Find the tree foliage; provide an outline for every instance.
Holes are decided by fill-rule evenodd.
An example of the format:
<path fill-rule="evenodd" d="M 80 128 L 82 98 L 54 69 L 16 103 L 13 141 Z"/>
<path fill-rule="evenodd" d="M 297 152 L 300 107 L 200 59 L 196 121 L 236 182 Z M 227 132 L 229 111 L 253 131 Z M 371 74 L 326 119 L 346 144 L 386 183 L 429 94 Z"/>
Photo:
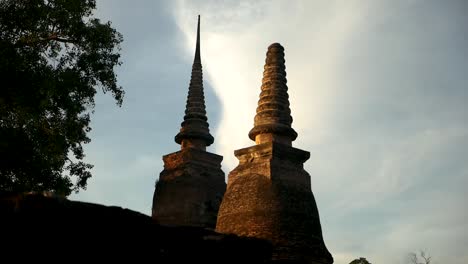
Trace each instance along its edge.
<path fill-rule="evenodd" d="M 94 107 L 94 98 L 97 89 L 111 93 L 120 107 L 124 93 L 122 88 L 118 85 L 114 67 L 120 64 L 120 44 L 122 40 L 121 34 L 111 27 L 110 22 L 104 23 L 91 14 L 96 7 L 96 0 L 0 0 L 0 184 L 0 190 L 17 191 L 53 191 L 67 195 L 86 187 L 87 181 L 91 176 L 90 170 L 92 165 L 84 162 L 83 144 L 91 142 L 87 135 L 90 130 L 90 116 Z"/>
<path fill-rule="evenodd" d="M 367 258 L 362 258 L 362 257 L 358 259 L 356 259 L 350 262 L 350 264 L 372 264 L 365 259 Z"/>

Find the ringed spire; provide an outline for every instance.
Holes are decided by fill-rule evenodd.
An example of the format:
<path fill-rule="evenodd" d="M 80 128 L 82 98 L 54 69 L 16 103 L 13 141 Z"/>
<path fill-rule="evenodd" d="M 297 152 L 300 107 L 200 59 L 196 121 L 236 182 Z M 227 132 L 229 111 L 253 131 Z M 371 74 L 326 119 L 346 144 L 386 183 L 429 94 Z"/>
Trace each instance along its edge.
<path fill-rule="evenodd" d="M 285 67 L 284 48 L 278 43 L 274 43 L 269 46 L 267 51 L 262 82 L 260 97 L 256 111 L 256 115 L 254 119 L 254 126 L 249 133 L 249 138 L 260 144 L 273 141 L 289 145 L 297 138 L 297 133 L 291 126 L 293 120 L 291 116 Z"/>
<path fill-rule="evenodd" d="M 190 82 L 185 111 L 184 120 L 181 124 L 180 132 L 175 137 L 175 142 L 181 145 L 181 149 L 190 148 L 195 148 L 204 150 L 215 141 L 209 130 L 209 125 L 207 119 L 203 83 L 203 77 L 200 50 L 200 16 L 198 16 L 197 35 L 196 47 Z"/>

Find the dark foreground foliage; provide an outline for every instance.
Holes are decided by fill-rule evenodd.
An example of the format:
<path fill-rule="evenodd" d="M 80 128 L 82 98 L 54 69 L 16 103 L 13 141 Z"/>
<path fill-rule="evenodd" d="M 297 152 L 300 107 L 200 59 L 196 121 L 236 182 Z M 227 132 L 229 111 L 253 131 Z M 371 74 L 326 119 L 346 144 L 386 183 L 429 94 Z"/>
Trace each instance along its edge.
<path fill-rule="evenodd" d="M 90 130 L 90 114 L 94 106 L 94 99 L 97 89 L 111 93 L 120 106 L 125 92 L 118 86 L 114 67 L 120 64 L 119 55 L 122 36 L 111 26 L 110 22 L 104 23 L 91 15 L 96 6 L 95 0 L 0 0 L 0 7 L 0 190 L 17 191 L 53 191 L 67 195 L 86 186 L 92 165 L 84 162 L 83 144 L 90 142 L 87 135 Z"/>

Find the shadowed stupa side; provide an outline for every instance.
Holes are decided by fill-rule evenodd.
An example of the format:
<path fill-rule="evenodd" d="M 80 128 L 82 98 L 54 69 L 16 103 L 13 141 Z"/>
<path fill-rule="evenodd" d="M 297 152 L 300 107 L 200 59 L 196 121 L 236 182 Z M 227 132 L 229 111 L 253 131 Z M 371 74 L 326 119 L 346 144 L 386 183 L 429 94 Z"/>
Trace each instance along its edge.
<path fill-rule="evenodd" d="M 303 169 L 303 163 L 309 159 L 311 153 L 292 147 L 292 143 L 298 135 L 291 126 L 292 120 L 287 91 L 284 55 L 284 49 L 279 43 L 273 43 L 268 49 L 259 100 L 253 128 L 248 136 L 257 143 L 254 146 L 234 151 L 239 161 L 239 165 L 229 174 L 227 189 L 220 207 L 216 228 L 217 232 L 233 234 L 264 239 L 272 242 L 274 247 L 273 261 L 300 263 L 328 264 L 333 263 L 333 259 L 326 247 L 323 239 L 318 210 L 311 188 L 310 175 Z"/>
<path fill-rule="evenodd" d="M 195 226 L 214 228 L 218 211 L 226 186 L 224 179 L 224 173 L 221 169 L 221 162 L 223 157 L 206 151 L 206 147 L 214 143 L 214 138 L 210 133 L 206 114 L 201 60 L 200 53 L 200 15 L 198 19 L 196 48 L 188 94 L 184 120 L 181 124 L 180 132 L 175 137 L 175 142 L 181 145 L 181 150 L 164 156 L 164 168 L 156 184 L 153 200 L 152 217 L 162 225 Z"/>

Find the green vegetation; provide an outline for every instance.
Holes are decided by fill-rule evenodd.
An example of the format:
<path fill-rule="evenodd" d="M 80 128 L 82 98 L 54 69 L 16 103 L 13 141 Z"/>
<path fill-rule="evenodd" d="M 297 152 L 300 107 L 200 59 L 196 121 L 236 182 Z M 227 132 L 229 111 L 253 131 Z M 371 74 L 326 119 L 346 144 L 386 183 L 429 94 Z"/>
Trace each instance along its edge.
<path fill-rule="evenodd" d="M 0 5 L 0 79 L 2 83 L 0 93 L 0 190 L 13 191 L 52 191 L 66 195 L 86 187 L 92 165 L 84 162 L 83 144 L 91 142 L 87 135 L 90 130 L 90 115 L 94 107 L 94 98 L 97 89 L 111 93 L 120 107 L 122 103 L 124 91 L 117 83 L 117 77 L 114 71 L 115 66 L 120 65 L 120 45 L 123 36 L 112 27 L 110 22 L 103 23 L 91 15 L 96 6 L 95 0 L 1 0 Z"/>

